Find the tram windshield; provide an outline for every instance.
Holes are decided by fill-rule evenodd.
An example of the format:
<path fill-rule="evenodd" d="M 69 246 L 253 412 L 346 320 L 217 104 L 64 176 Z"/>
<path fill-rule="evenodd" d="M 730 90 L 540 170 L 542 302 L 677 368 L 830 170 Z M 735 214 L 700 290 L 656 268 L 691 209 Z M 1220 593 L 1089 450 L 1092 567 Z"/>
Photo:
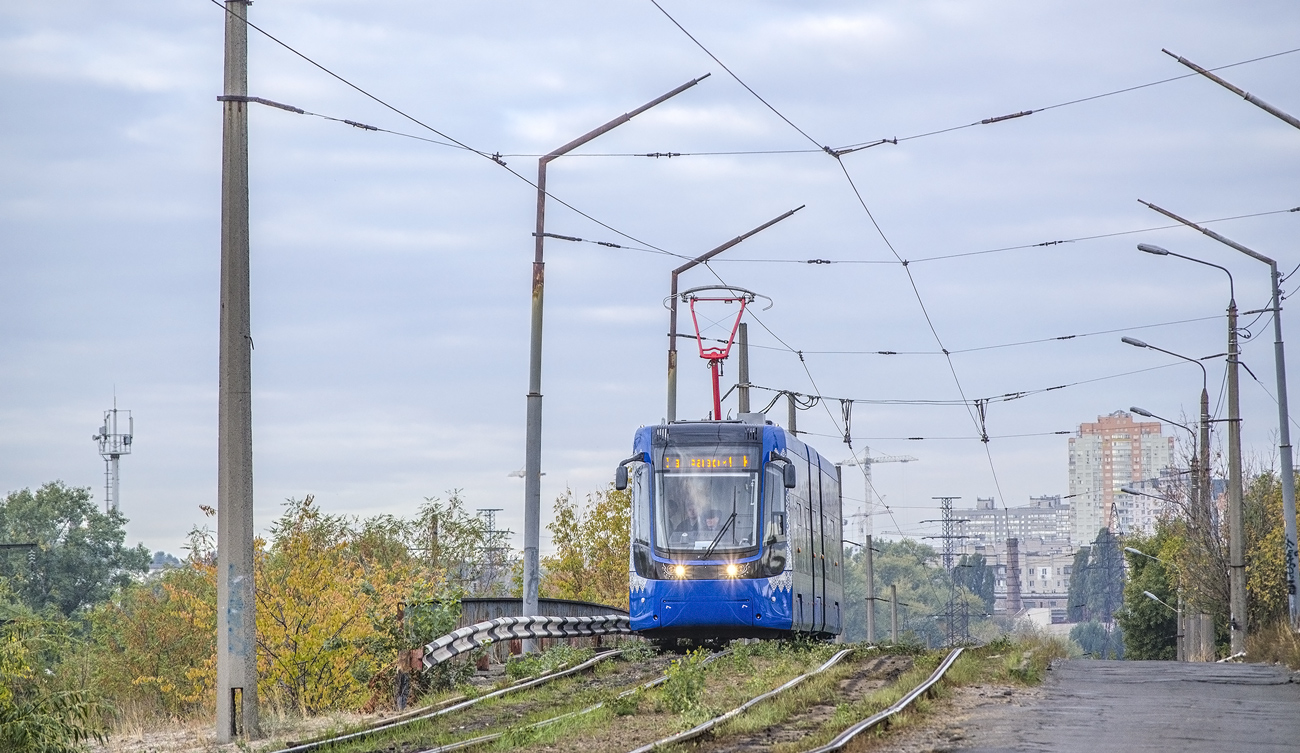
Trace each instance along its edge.
<path fill-rule="evenodd" d="M 755 548 L 759 531 L 758 502 L 758 475 L 756 471 L 722 469 L 715 470 L 660 471 L 656 474 L 655 548 L 683 553 L 693 552 L 702 555 L 712 547 L 713 555 Z"/>

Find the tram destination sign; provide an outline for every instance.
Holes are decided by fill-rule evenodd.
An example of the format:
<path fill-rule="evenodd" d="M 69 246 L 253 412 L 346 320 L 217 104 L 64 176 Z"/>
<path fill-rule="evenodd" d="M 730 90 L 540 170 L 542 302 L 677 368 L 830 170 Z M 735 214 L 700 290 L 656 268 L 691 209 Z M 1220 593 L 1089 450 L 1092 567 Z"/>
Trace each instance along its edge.
<path fill-rule="evenodd" d="M 705 447 L 671 446 L 664 449 L 660 467 L 664 471 L 732 471 L 759 470 L 759 447 L 725 446 L 714 446 Z"/>

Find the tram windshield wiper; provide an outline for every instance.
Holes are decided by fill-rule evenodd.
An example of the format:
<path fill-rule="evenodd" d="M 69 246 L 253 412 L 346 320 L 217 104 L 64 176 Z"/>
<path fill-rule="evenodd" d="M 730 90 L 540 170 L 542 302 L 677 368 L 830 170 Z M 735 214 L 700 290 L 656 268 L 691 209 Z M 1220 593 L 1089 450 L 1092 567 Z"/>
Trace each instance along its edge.
<path fill-rule="evenodd" d="M 730 525 L 737 518 L 737 513 L 733 510 L 726 521 L 717 534 L 708 548 L 700 559 L 707 559 L 715 549 Z"/>

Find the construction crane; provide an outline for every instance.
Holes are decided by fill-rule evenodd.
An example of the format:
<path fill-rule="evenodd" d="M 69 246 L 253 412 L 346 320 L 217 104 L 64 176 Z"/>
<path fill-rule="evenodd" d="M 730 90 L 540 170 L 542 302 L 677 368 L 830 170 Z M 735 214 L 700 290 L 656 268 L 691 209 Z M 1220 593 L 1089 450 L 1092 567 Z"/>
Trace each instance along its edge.
<path fill-rule="evenodd" d="M 872 501 L 875 497 L 871 469 L 874 464 L 894 462 L 903 463 L 919 461 L 915 457 L 906 455 L 896 456 L 887 455 L 871 456 L 869 447 L 864 447 L 861 458 L 852 457 L 840 465 L 847 466 L 856 466 L 861 468 L 864 478 L 864 492 L 862 510 L 846 517 L 859 519 L 858 535 L 860 540 L 873 533 L 872 518 Z"/>

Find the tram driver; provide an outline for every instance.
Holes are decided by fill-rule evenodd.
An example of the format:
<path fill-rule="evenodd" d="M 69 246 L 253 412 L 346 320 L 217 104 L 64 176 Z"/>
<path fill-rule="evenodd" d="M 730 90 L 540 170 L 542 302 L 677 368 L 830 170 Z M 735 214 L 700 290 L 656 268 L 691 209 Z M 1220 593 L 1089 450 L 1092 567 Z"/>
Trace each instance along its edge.
<path fill-rule="evenodd" d="M 696 505 L 692 502 L 685 502 L 682 520 L 673 528 L 674 538 L 684 542 L 693 540 L 701 525 Z"/>

